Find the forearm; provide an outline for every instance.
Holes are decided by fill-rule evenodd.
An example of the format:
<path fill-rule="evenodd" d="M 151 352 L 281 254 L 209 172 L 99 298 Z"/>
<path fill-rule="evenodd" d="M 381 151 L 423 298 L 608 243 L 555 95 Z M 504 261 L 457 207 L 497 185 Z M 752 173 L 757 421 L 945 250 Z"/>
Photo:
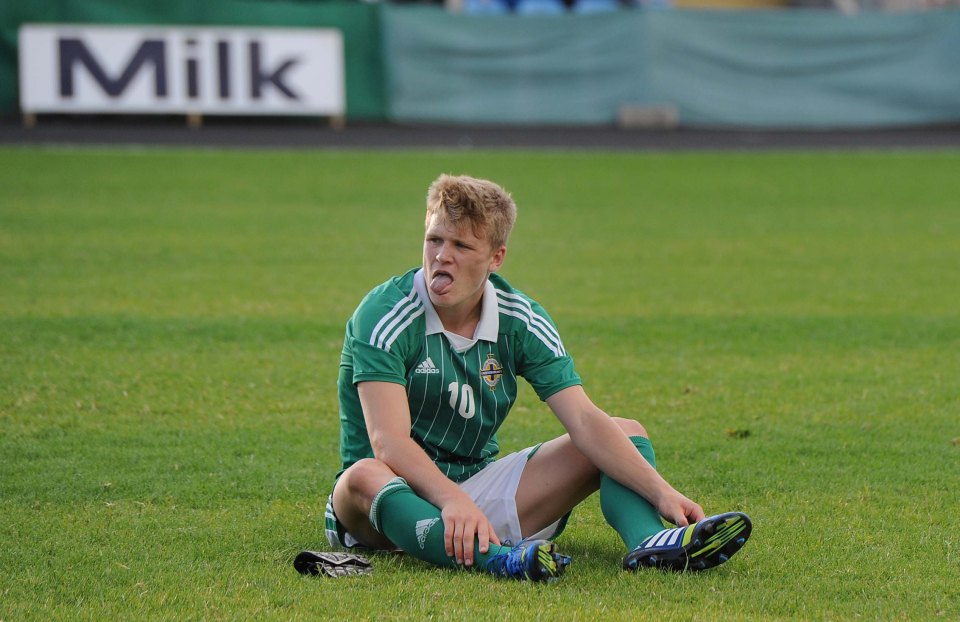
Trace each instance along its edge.
<path fill-rule="evenodd" d="M 375 457 L 384 463 L 405 480 L 418 495 L 442 509 L 452 500 L 468 498 L 455 483 L 445 477 L 421 447 L 411 437 L 411 426 L 405 391 L 401 385 L 381 382 L 363 382 L 358 385 L 358 392 L 364 412 L 368 435 Z"/>
<path fill-rule="evenodd" d="M 375 437 L 371 439 L 375 457 L 407 481 L 408 485 L 420 496 L 441 509 L 452 500 L 466 496 L 459 486 L 444 475 L 418 444 L 409 437 L 379 438 Z"/>
<path fill-rule="evenodd" d="M 623 433 L 614 421 L 598 409 L 597 412 L 584 414 L 579 422 L 570 428 L 571 438 L 576 447 L 602 472 L 655 504 L 666 494 L 677 493 L 672 487 L 640 454 L 634 445 Z"/>

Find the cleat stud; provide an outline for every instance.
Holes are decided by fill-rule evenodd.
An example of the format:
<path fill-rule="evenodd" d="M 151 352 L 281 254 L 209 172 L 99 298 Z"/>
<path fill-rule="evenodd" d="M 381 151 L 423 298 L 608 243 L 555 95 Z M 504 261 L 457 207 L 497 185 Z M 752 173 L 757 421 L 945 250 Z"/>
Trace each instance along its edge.
<path fill-rule="evenodd" d="M 745 544 L 746 539 L 741 537 L 742 538 L 737 539 L 736 543 L 741 546 L 744 544 Z"/>
<path fill-rule="evenodd" d="M 721 554 L 719 556 L 719 562 L 721 563 L 725 563 L 729 558 L 727 555 Z"/>

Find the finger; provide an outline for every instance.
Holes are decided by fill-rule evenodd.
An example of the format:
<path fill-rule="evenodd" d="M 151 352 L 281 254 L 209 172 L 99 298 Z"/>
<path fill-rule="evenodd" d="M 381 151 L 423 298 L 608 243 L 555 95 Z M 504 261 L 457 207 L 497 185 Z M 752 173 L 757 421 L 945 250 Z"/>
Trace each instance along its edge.
<path fill-rule="evenodd" d="M 690 513 L 690 519 L 694 522 L 699 522 L 705 518 L 705 513 L 699 505 L 695 505 L 693 512 Z"/>
<path fill-rule="evenodd" d="M 464 528 L 462 541 L 463 551 L 463 562 L 465 566 L 472 566 L 474 561 L 474 537 L 477 531 L 476 523 L 470 522 Z"/>
<path fill-rule="evenodd" d="M 682 512 L 679 513 L 674 521 L 677 527 L 685 527 L 689 525 L 689 523 L 686 517 Z"/>
<path fill-rule="evenodd" d="M 463 526 L 461 523 L 457 523 L 454 533 L 454 540 L 453 538 L 454 545 L 455 559 L 458 564 L 462 564 L 464 559 L 463 540 Z"/>
<path fill-rule="evenodd" d="M 492 525 L 489 521 L 485 521 L 485 535 L 487 539 L 488 545 L 486 550 L 480 551 L 485 553 L 489 551 L 489 545 L 491 544 L 499 546 L 501 542 L 496 533 Z"/>
<path fill-rule="evenodd" d="M 490 542 L 496 545 L 501 545 L 501 542 L 494 530 L 492 524 L 488 523 L 488 533 Z"/>
<path fill-rule="evenodd" d="M 454 539 L 454 525 L 445 519 L 444 522 L 444 536 L 445 552 L 448 557 L 454 557 L 454 547 L 453 543 Z"/>
<path fill-rule="evenodd" d="M 490 533 L 489 523 L 482 523 L 477 530 L 477 535 L 478 549 L 481 554 L 485 554 L 489 551 Z"/>

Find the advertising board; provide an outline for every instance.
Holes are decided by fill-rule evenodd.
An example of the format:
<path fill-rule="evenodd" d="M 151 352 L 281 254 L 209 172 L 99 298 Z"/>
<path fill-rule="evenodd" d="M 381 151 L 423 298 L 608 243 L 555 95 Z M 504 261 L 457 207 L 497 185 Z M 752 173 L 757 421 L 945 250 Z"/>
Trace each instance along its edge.
<path fill-rule="evenodd" d="M 227 27 L 97 26 L 65 25 L 23 25 L 19 37 L 20 103 L 23 113 L 90 113 L 342 116 L 345 112 L 344 61 L 342 34 L 332 29 L 242 28 Z"/>

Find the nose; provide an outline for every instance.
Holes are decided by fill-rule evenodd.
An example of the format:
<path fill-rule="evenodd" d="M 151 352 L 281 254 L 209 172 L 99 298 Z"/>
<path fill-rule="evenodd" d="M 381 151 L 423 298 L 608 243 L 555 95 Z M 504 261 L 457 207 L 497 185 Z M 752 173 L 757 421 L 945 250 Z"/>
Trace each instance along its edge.
<path fill-rule="evenodd" d="M 441 263 L 445 263 L 448 261 L 450 256 L 449 251 L 450 249 L 448 243 L 444 242 L 437 248 L 436 256 L 436 260 Z"/>

